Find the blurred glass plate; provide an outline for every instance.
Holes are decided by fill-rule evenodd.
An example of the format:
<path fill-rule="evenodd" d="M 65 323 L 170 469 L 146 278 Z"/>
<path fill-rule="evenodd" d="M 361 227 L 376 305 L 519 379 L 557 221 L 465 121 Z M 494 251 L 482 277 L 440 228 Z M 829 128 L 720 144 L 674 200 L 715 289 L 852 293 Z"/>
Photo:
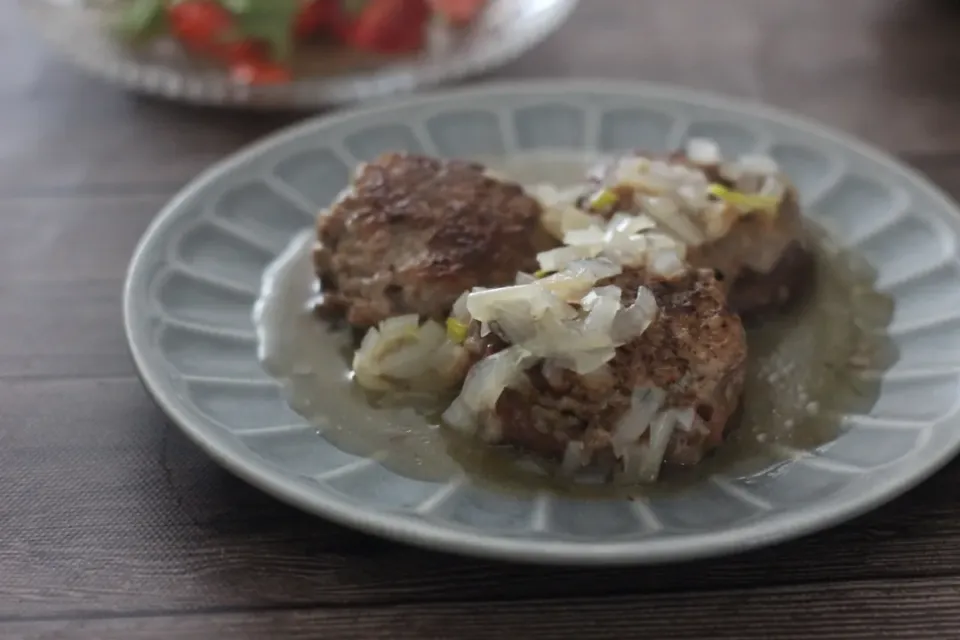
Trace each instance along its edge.
<path fill-rule="evenodd" d="M 33 21 L 46 41 L 78 66 L 95 75 L 138 92 L 196 104 L 258 108 L 313 108 L 368 99 L 430 87 L 486 72 L 521 56 L 561 26 L 571 14 L 579 0 L 493 0 L 478 22 L 455 32 L 438 26 L 431 34 L 429 47 L 422 54 L 401 58 L 381 58 L 339 48 L 318 47 L 303 52 L 295 64 L 297 80 L 283 86 L 249 87 L 231 81 L 225 70 L 190 57 L 172 42 L 159 42 L 151 47 L 133 49 L 114 39 L 106 24 L 124 0 L 21 0 L 21 8 Z"/>

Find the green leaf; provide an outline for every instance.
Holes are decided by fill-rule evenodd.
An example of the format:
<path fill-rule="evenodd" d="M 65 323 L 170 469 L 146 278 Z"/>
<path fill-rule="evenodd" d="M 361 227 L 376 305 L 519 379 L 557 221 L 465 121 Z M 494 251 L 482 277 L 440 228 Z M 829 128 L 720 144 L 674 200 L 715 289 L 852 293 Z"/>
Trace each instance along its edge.
<path fill-rule="evenodd" d="M 234 12 L 239 32 L 245 37 L 261 40 L 267 44 L 274 60 L 285 61 L 291 57 L 293 50 L 293 32 L 295 20 L 301 7 L 301 0 L 229 0 L 238 5 L 238 10 Z"/>
<path fill-rule="evenodd" d="M 240 14 L 248 11 L 251 5 L 251 0 L 219 0 L 220 4 L 234 14 Z"/>
<path fill-rule="evenodd" d="M 165 0 L 131 0 L 120 16 L 115 26 L 116 30 L 125 38 L 132 40 L 143 40 L 151 38 L 165 32 L 167 28 Z"/>

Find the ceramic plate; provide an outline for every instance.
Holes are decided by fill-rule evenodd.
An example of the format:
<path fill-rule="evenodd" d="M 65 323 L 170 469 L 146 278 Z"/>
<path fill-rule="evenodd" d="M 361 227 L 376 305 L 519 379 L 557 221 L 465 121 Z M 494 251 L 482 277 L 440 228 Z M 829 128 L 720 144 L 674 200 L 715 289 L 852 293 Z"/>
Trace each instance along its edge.
<path fill-rule="evenodd" d="M 521 561 L 589 564 L 650 563 L 730 553 L 790 538 L 846 520 L 900 494 L 946 463 L 960 448 L 956 417 L 960 400 L 960 266 L 956 248 L 960 217 L 954 204 L 918 174 L 885 155 L 842 134 L 768 108 L 674 88 L 616 82 L 529 82 L 440 93 L 310 121 L 268 139 L 204 173 L 163 210 L 140 243 L 130 268 L 125 293 L 125 322 L 132 351 L 146 385 L 174 422 L 221 464 L 256 486 L 304 510 L 368 532 L 432 548 Z M 692 135 L 713 137 L 728 154 L 756 151 L 772 154 L 797 184 L 807 213 L 829 230 L 833 242 L 862 256 L 877 272 L 877 287 L 895 302 L 887 333 L 899 356 L 889 369 L 873 373 L 878 397 L 866 407 L 842 416 L 840 432 L 828 443 L 751 473 L 710 476 L 678 492 L 634 500 L 591 500 L 540 492 L 522 496 L 464 478 L 436 482 L 398 472 L 333 445 L 287 405 L 283 389 L 260 366 L 251 312 L 260 291 L 263 272 L 346 184 L 353 165 L 390 149 L 490 159 L 496 164 L 536 169 L 544 158 L 589 157 L 625 148 L 671 149 Z M 347 372 L 344 358 L 332 357 L 322 373 L 330 379 L 331 391 L 314 411 L 319 420 L 344 421 L 346 427 L 382 418 L 335 385 Z"/>
<path fill-rule="evenodd" d="M 433 29 L 427 52 L 404 60 L 379 60 L 343 51 L 324 50 L 301 56 L 297 81 L 284 86 L 251 88 L 233 83 L 218 67 L 203 66 L 168 43 L 136 51 L 118 44 L 105 27 L 115 6 L 126 0 L 21 0 L 21 6 L 47 41 L 86 71 L 136 91 L 191 103 L 252 108 L 312 108 L 367 99 L 432 86 L 487 72 L 516 58 L 542 41 L 567 20 L 578 0 L 492 0 L 482 18 L 468 28 L 455 33 L 441 28 Z"/>

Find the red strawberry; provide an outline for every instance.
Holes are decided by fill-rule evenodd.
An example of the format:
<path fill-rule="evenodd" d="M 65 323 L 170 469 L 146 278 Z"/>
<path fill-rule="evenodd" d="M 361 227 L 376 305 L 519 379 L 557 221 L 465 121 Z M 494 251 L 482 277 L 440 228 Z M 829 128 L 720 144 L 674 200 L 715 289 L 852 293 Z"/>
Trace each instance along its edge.
<path fill-rule="evenodd" d="M 233 19 L 230 13 L 218 3 L 212 0 L 186 0 L 170 5 L 167 10 L 171 29 L 176 37 L 192 48 L 204 51 L 210 51 L 220 42 L 231 29 L 233 25 Z"/>
<path fill-rule="evenodd" d="M 347 41 L 356 48 L 381 53 L 393 54 L 420 51 L 426 44 L 426 27 L 431 15 L 427 0 L 372 0 L 361 11 Z"/>
<path fill-rule="evenodd" d="M 341 18 L 342 10 L 339 0 L 306 0 L 295 19 L 294 26 L 294 33 L 299 38 L 309 38 L 322 29 L 330 27 Z"/>

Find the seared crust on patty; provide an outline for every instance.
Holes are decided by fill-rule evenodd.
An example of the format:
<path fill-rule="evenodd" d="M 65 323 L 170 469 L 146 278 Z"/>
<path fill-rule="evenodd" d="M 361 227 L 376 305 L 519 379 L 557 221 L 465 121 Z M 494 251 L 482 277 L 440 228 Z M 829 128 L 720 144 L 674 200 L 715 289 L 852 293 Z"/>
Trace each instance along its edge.
<path fill-rule="evenodd" d="M 518 185 L 491 178 L 480 164 L 395 153 L 388 153 L 359 168 L 351 187 L 326 215 L 320 215 L 317 226 L 318 243 L 314 253 L 315 269 L 323 285 L 323 308 L 345 315 L 348 322 L 359 327 L 372 326 L 390 316 L 413 313 L 437 319 L 445 318 L 459 295 L 475 286 L 498 286 L 514 282 L 517 272 L 537 269 L 536 253 L 555 244 L 540 225 L 541 206 Z"/>

